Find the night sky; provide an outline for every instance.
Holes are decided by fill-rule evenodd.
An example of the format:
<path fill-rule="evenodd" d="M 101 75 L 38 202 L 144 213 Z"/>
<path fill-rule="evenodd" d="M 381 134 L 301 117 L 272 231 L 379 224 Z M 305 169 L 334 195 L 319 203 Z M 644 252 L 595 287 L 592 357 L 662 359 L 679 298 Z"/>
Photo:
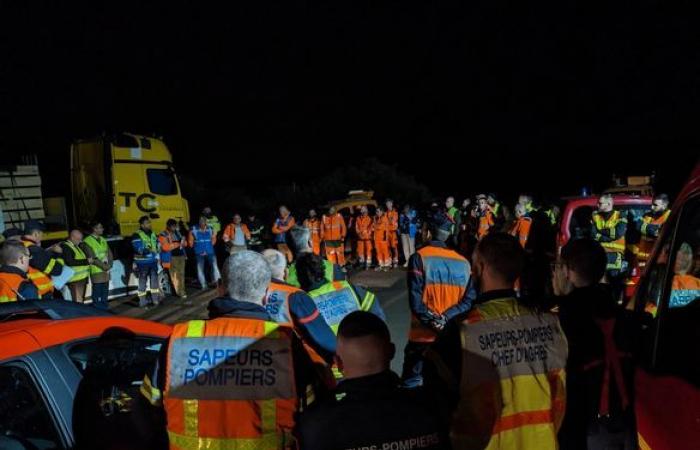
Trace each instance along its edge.
<path fill-rule="evenodd" d="M 207 8 L 200 2 L 168 2 L 129 6 L 124 2 L 49 2 L 31 9 L 28 2 L 0 1 L 0 153 L 38 153 L 43 164 L 66 164 L 70 140 L 117 130 L 161 134 L 174 152 L 178 171 L 208 186 L 229 185 L 248 188 L 273 183 L 308 182 L 338 166 L 373 156 L 415 176 L 435 193 L 491 191 L 508 194 L 524 189 L 541 193 L 569 194 L 584 185 L 604 187 L 612 172 L 635 174 L 656 170 L 662 189 L 676 190 L 699 156 L 700 54 L 696 13 L 662 1 L 608 2 L 397 1 L 381 2 L 335 1 L 218 2 Z"/>

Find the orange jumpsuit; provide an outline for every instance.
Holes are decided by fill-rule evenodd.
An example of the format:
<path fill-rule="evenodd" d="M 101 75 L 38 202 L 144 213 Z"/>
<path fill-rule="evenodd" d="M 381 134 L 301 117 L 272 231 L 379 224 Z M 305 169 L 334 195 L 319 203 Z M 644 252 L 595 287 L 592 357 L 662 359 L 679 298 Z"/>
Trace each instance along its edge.
<path fill-rule="evenodd" d="M 398 265 L 398 239 L 399 217 L 399 212 L 394 209 L 387 212 L 386 215 L 389 224 L 388 243 L 391 258 L 394 265 Z"/>
<path fill-rule="evenodd" d="M 303 225 L 310 230 L 311 237 L 312 243 L 312 249 L 314 254 L 320 255 L 321 233 L 321 222 L 318 218 L 314 217 L 305 220 Z"/>
<path fill-rule="evenodd" d="M 385 214 L 384 216 L 374 218 L 373 225 L 373 230 L 374 244 L 376 252 L 376 255 L 379 266 L 384 267 L 389 267 L 391 264 L 391 259 L 389 253 L 389 245 L 388 241 L 389 227 L 389 221 Z"/>
<path fill-rule="evenodd" d="M 528 239 L 531 226 L 532 219 L 529 217 L 519 217 L 515 222 L 509 233 L 517 238 L 518 238 L 520 243 L 523 248 L 525 248 Z"/>
<path fill-rule="evenodd" d="M 357 253 L 360 264 L 370 265 L 372 261 L 372 237 L 373 219 L 369 216 L 359 216 L 355 222 L 355 228 L 357 235 Z"/>
<path fill-rule="evenodd" d="M 336 213 L 335 215 L 331 216 L 324 215 L 322 219 L 321 238 L 325 245 L 326 258 L 330 261 L 341 266 L 345 266 L 345 238 L 347 231 L 344 219 L 340 213 Z"/>
<path fill-rule="evenodd" d="M 491 227 L 495 225 L 493 214 L 491 211 L 487 211 L 480 215 L 478 219 L 478 223 L 479 223 L 477 232 L 477 236 L 478 240 L 480 240 L 489 233 Z"/>

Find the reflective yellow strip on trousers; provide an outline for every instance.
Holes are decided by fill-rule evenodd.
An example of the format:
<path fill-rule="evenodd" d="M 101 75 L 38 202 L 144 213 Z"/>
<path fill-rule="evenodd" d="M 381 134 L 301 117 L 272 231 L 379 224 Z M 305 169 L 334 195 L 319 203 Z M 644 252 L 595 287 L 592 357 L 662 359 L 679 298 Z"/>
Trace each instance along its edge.
<path fill-rule="evenodd" d="M 183 400 L 184 428 L 185 436 L 197 437 L 199 433 L 198 430 L 198 400 L 194 399 L 190 399 L 188 400 Z M 203 320 L 193 320 L 188 323 L 186 337 L 200 337 L 204 336 L 205 324 Z M 191 447 L 194 448 L 202 448 L 200 447 Z"/>

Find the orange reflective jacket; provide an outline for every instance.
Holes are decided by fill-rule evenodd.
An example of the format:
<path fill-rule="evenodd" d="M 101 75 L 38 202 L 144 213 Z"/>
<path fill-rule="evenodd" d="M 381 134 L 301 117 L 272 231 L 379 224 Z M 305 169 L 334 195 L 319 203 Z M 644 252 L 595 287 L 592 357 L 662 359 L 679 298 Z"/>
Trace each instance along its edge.
<path fill-rule="evenodd" d="M 531 217 L 519 217 L 515 222 L 510 232 L 511 235 L 517 237 L 522 247 L 524 248 L 526 244 L 528 239 L 532 221 Z"/>
<path fill-rule="evenodd" d="M 222 239 L 225 243 L 234 242 L 237 230 L 237 225 L 231 223 L 226 226 L 222 235 Z M 240 224 L 241 229 L 244 235 L 246 241 L 250 240 L 251 236 L 250 232 L 246 224 Z"/>
<path fill-rule="evenodd" d="M 50 276 L 41 271 L 30 266 L 28 272 L 27 277 L 34 283 L 37 288 L 39 297 L 42 297 L 53 292 L 54 288 L 53 282 Z M 35 244 L 26 240 L 22 240 L 23 245 L 28 248 Z M 55 264 L 55 260 L 51 259 L 49 271 Z"/>
<path fill-rule="evenodd" d="M 373 227 L 372 229 L 373 233 L 373 237 L 375 241 L 383 242 L 388 240 L 389 226 L 388 216 L 384 215 L 380 217 L 374 217 L 373 222 Z"/>
<path fill-rule="evenodd" d="M 163 401 L 171 450 L 198 449 L 278 449 L 296 448 L 291 434 L 297 402 L 292 356 L 291 330 L 276 323 L 254 319 L 232 318 L 219 318 L 208 321 L 195 320 L 175 325 L 169 342 L 166 377 Z"/>
<path fill-rule="evenodd" d="M 670 215 L 671 211 L 669 209 L 663 214 L 656 218 L 650 215 L 645 215 L 642 219 L 641 228 L 640 226 L 641 237 L 638 248 L 637 257 L 644 261 L 648 260 L 656 239 L 656 237 L 648 235 L 647 230 L 649 225 L 660 226 L 664 225 Z"/>
<path fill-rule="evenodd" d="M 20 289 L 20 285 L 27 280 L 20 275 L 15 273 L 0 272 L 0 303 L 18 301 L 18 293 Z"/>
<path fill-rule="evenodd" d="M 361 216 L 356 219 L 355 226 L 356 232 L 359 240 L 371 240 L 372 236 L 373 219 L 369 216 Z"/>
<path fill-rule="evenodd" d="M 311 218 L 304 221 L 304 226 L 310 230 L 312 240 L 315 242 L 319 242 L 321 238 L 321 221 L 317 218 Z"/>
<path fill-rule="evenodd" d="M 491 226 L 492 228 L 495 224 L 493 213 L 490 211 L 486 211 L 484 214 L 479 216 L 479 224 L 477 232 L 477 236 L 479 240 L 480 240 L 489 233 Z"/>
<path fill-rule="evenodd" d="M 393 231 L 394 232 L 398 230 L 399 226 L 399 215 L 398 211 L 394 210 L 393 210 L 386 212 L 386 216 L 388 220 L 389 224 L 389 231 Z"/>
<path fill-rule="evenodd" d="M 340 213 L 337 213 L 332 216 L 323 215 L 322 222 L 321 239 L 324 241 L 340 241 L 344 240 L 347 231 L 344 219 Z"/>

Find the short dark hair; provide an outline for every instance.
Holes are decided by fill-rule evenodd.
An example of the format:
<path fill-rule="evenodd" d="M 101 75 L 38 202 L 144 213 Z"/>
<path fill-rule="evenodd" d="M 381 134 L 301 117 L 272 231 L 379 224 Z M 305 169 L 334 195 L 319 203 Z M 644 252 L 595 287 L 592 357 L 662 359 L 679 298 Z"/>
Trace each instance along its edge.
<path fill-rule="evenodd" d="M 338 327 L 338 337 L 351 338 L 355 338 L 371 336 L 387 342 L 391 341 L 390 332 L 385 322 L 373 313 L 362 311 L 354 311 L 343 318 Z"/>
<path fill-rule="evenodd" d="M 500 232 L 488 233 L 478 244 L 475 251 L 483 262 L 494 271 L 502 276 L 504 280 L 510 283 L 514 283 L 521 275 L 524 267 L 525 255 L 524 251 L 517 238 L 508 234 Z"/>
<path fill-rule="evenodd" d="M 173 226 L 177 224 L 177 221 L 175 219 L 171 218 L 169 219 L 168 219 L 166 223 L 166 227 L 168 227 Z"/>
<path fill-rule="evenodd" d="M 298 256 L 295 263 L 296 271 L 299 283 L 304 290 L 308 290 L 313 285 L 325 280 L 325 270 L 323 258 L 313 253 L 307 252 Z"/>
<path fill-rule="evenodd" d="M 89 222 L 90 229 L 94 229 L 95 228 L 99 225 L 104 225 L 102 221 L 97 219 L 94 219 Z"/>
<path fill-rule="evenodd" d="M 596 283 L 603 278 L 607 265 L 607 256 L 603 247 L 595 240 L 588 238 L 583 238 L 568 242 L 562 249 L 561 254 L 562 262 L 571 270 L 577 274 L 585 281 L 590 284 Z"/>
<path fill-rule="evenodd" d="M 17 263 L 21 255 L 25 255 L 29 252 L 24 245 L 24 244 L 18 241 L 5 241 L 0 247 L 0 264 L 4 264 L 9 265 Z"/>
<path fill-rule="evenodd" d="M 150 220 L 149 216 L 144 215 L 139 218 L 139 221 L 138 221 L 140 225 L 143 225 L 145 222 Z"/>

